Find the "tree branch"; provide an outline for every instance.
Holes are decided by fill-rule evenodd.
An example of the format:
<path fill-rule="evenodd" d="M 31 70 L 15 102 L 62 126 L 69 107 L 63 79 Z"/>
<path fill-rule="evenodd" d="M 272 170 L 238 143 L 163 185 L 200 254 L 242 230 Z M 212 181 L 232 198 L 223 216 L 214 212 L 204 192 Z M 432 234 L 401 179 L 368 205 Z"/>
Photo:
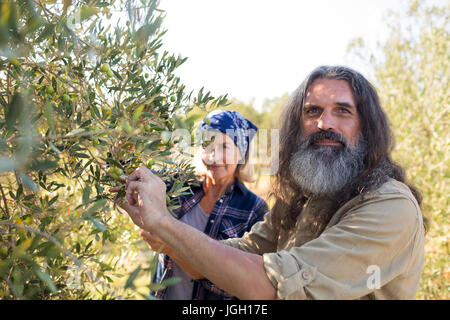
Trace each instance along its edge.
<path fill-rule="evenodd" d="M 3 188 L 1 184 L 0 185 L 0 189 L 2 196 L 5 206 L 4 212 L 6 213 L 7 217 L 8 220 L 10 218 L 10 214 L 9 209 L 7 203 L 6 196 L 5 196 Z"/>
<path fill-rule="evenodd" d="M 39 235 L 57 245 L 65 255 L 71 259 L 75 264 L 85 271 L 88 275 L 93 281 L 97 281 L 97 280 L 89 269 L 77 258 L 69 251 L 62 246 L 62 245 L 57 239 L 50 235 L 40 230 L 30 227 L 14 223 L 7 220 L 2 220 L 4 221 L 0 221 L 0 225 L 7 225 L 22 229 Z"/>
<path fill-rule="evenodd" d="M 8 286 L 8 288 L 10 288 L 12 293 L 16 298 L 16 300 L 21 300 L 21 298 L 12 282 L 8 279 L 7 278 L 6 282 Z"/>

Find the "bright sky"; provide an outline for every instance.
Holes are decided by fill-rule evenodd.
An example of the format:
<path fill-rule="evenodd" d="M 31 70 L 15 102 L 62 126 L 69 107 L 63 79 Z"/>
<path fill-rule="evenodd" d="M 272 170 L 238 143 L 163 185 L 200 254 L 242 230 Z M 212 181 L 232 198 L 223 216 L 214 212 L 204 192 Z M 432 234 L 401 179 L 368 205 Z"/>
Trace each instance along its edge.
<path fill-rule="evenodd" d="M 383 19 L 389 9 L 399 9 L 402 0 L 224 0 L 161 0 L 159 8 L 167 12 L 163 25 L 168 30 L 163 41 L 169 51 L 189 58 L 179 69 L 178 74 L 189 89 L 199 89 L 203 86 L 215 95 L 227 93 L 238 100 L 246 102 L 254 101 L 254 106 L 259 110 L 265 98 L 273 98 L 294 90 L 311 70 L 317 66 L 325 64 L 342 64 L 350 66 L 365 74 L 364 66 L 358 65 L 346 58 L 346 49 L 351 40 L 361 36 L 369 47 L 375 48 L 377 43 L 387 37 L 386 25 Z"/>

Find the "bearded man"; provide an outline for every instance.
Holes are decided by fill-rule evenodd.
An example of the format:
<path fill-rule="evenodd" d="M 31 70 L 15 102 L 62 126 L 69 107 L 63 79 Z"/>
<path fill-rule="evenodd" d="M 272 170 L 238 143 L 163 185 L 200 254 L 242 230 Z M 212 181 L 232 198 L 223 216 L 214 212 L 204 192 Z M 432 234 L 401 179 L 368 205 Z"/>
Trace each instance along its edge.
<path fill-rule="evenodd" d="M 241 299 L 411 299 L 415 297 L 424 264 L 424 221 L 420 208 L 421 197 L 417 189 L 406 183 L 403 169 L 391 160 L 392 137 L 387 118 L 380 105 L 376 90 L 361 74 L 349 68 L 337 66 L 316 68 L 294 93 L 284 112 L 280 137 L 279 170 L 272 195 L 276 201 L 272 210 L 243 237 L 218 241 L 173 218 L 168 212 L 165 203 L 165 184 L 143 166 L 129 176 L 126 183 L 127 202 L 119 204 L 142 230 L 142 236 L 155 251 L 161 246 L 194 278 L 207 278 L 224 290 Z"/>

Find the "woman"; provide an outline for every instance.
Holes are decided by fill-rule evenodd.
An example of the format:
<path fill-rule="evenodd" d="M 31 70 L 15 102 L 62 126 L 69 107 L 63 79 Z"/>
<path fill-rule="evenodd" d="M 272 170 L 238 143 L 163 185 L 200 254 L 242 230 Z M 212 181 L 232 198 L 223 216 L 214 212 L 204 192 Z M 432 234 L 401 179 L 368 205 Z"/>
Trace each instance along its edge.
<path fill-rule="evenodd" d="M 257 222 L 263 219 L 264 214 L 268 211 L 268 207 L 264 200 L 254 194 L 244 186 L 243 181 L 251 181 L 252 175 L 249 163 L 249 149 L 250 143 L 257 130 L 256 126 L 236 111 L 215 110 L 207 115 L 203 120 L 200 126 L 200 132 L 203 136 L 203 141 L 201 152 L 201 161 L 196 165 L 202 177 L 200 186 L 194 189 L 192 195 L 179 198 L 181 207 L 174 211 L 180 220 L 202 231 L 215 239 L 223 239 L 240 237 Z M 176 253 L 171 254 L 170 248 L 165 247 L 162 252 L 167 254 L 161 254 L 153 282 L 158 283 L 168 278 L 177 277 L 181 279 L 179 283 L 170 286 L 163 290 L 151 293 L 160 299 L 171 300 L 188 299 L 217 300 L 234 299 L 231 295 L 220 289 L 206 279 L 192 280 L 177 262 Z M 158 250 L 162 244 L 148 233 L 142 233 L 143 237 L 154 251 Z"/>

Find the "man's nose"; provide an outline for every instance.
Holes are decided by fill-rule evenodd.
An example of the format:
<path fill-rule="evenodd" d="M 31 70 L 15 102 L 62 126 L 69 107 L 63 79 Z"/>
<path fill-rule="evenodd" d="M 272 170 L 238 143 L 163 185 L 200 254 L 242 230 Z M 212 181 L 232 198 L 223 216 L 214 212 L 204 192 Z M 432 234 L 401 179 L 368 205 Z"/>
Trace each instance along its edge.
<path fill-rule="evenodd" d="M 318 120 L 318 124 L 317 125 L 320 130 L 324 130 L 324 131 L 332 129 L 335 129 L 335 123 L 332 115 L 331 115 L 327 112 L 324 111 Z"/>

